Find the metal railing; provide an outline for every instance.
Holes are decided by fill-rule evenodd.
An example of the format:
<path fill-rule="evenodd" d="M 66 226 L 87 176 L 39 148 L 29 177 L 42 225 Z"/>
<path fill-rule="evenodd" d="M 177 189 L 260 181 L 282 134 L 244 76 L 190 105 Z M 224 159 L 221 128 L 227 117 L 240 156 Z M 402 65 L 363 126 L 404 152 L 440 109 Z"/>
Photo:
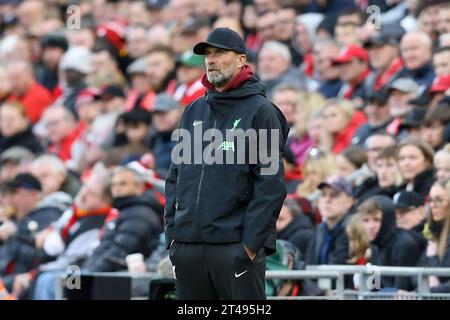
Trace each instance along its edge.
<path fill-rule="evenodd" d="M 266 279 L 284 279 L 288 280 L 311 279 L 319 279 L 319 288 L 326 289 L 329 295 L 321 296 L 283 297 L 269 297 L 269 299 L 334 299 L 345 300 L 386 299 L 396 299 L 400 300 L 411 299 L 440 299 L 450 300 L 450 294 L 436 294 L 430 293 L 428 282 L 428 276 L 435 276 L 450 277 L 450 268 L 431 268 L 409 267 L 395 267 L 370 265 L 362 266 L 336 265 L 319 265 L 317 266 L 307 266 L 305 270 L 283 271 L 266 271 Z M 401 293 L 393 292 L 373 291 L 373 287 L 369 285 L 370 281 L 375 277 L 382 277 L 385 276 L 415 277 L 417 281 L 417 291 L 413 293 Z M 345 276 L 352 276 L 356 274 L 360 279 L 360 285 L 358 290 L 346 290 L 344 280 Z M 320 286 L 320 279 L 324 279 L 335 280 L 335 288 Z"/>

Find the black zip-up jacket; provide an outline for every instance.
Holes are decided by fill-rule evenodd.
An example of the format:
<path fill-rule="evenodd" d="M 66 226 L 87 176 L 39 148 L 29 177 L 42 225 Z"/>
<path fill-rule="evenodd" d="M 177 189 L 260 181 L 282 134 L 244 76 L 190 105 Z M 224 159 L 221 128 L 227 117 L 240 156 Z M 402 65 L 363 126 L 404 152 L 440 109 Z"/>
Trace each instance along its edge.
<path fill-rule="evenodd" d="M 257 252 L 263 246 L 268 255 L 275 252 L 276 229 L 275 225 L 286 194 L 283 177 L 284 169 L 281 157 L 289 129 L 287 122 L 280 110 L 266 98 L 264 87 L 252 77 L 236 88 L 225 92 L 209 91 L 186 108 L 179 127 L 189 131 L 192 150 L 194 143 L 194 130 L 219 129 L 226 141 L 225 129 L 267 129 L 271 133 L 270 129 L 278 130 L 278 155 L 275 160 L 279 169 L 275 175 L 262 175 L 260 170 L 271 166 L 263 163 L 258 155 L 257 164 L 236 164 L 236 157 L 243 152 L 236 144 L 236 148 L 222 148 L 214 146 L 215 154 L 223 152 L 224 164 L 207 164 L 202 159 L 200 164 L 174 163 L 173 158 L 166 181 L 165 192 L 166 199 L 165 216 L 165 234 L 168 248 L 172 240 L 191 243 L 224 243 L 243 242 L 252 252 Z M 203 143 L 202 152 L 213 154 L 212 149 L 207 143 Z M 225 164 L 225 155 L 234 157 L 235 164 Z M 175 153 L 179 151 L 179 143 L 174 149 Z M 250 141 L 246 141 L 246 155 Z M 271 136 L 266 139 L 271 142 Z"/>

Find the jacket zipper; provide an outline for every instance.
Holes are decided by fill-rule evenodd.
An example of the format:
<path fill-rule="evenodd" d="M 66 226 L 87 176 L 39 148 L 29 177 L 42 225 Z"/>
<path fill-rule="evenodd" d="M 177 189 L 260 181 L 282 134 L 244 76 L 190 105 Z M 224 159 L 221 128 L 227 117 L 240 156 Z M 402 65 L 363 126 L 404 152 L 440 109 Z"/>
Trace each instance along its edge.
<path fill-rule="evenodd" d="M 203 180 L 204 172 L 206 164 L 205 161 L 202 163 L 202 167 L 199 182 L 198 188 L 196 201 L 196 205 L 195 212 L 198 217 L 199 209 L 200 196 Z M 196 219 L 197 223 L 196 222 L 197 230 L 198 234 L 199 233 L 201 239 L 202 237 L 198 223 L 198 219 Z M 214 122 L 213 129 L 216 129 L 217 121 L 217 119 L 215 119 Z M 207 151 L 211 151 L 211 143 L 208 147 L 210 149 Z M 209 157 L 209 152 L 208 155 Z"/>

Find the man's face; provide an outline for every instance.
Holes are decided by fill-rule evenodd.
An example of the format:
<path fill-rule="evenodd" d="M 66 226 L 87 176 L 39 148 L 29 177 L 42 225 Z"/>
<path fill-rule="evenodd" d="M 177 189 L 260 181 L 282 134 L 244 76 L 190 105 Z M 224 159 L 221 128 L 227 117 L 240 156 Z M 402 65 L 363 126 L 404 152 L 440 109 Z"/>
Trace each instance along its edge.
<path fill-rule="evenodd" d="M 398 117 L 403 117 L 412 109 L 412 105 L 409 104 L 409 101 L 413 98 L 413 94 L 405 93 L 401 91 L 394 89 L 390 91 L 388 101 L 390 115 L 395 118 Z"/>
<path fill-rule="evenodd" d="M 282 112 L 286 118 L 286 119 L 289 124 L 293 124 L 295 121 L 295 112 L 296 96 L 296 92 L 293 90 L 288 89 L 290 90 L 281 90 L 274 93 L 273 100 L 274 104 L 279 107 Z"/>
<path fill-rule="evenodd" d="M 383 45 L 375 45 L 371 46 L 368 50 L 369 59 L 371 65 L 374 69 L 384 71 L 392 63 L 396 56 L 397 56 L 398 52 L 396 47 L 388 44 Z"/>
<path fill-rule="evenodd" d="M 150 48 L 149 40 L 146 33 L 145 29 L 141 28 L 136 28 L 127 34 L 126 40 L 126 44 L 127 50 L 131 58 L 138 58 L 144 56 Z"/>
<path fill-rule="evenodd" d="M 387 188 L 395 185 L 397 181 L 397 178 L 399 174 L 399 170 L 396 162 L 394 158 L 377 158 L 376 163 L 375 169 L 378 181 L 378 185 L 382 188 Z"/>
<path fill-rule="evenodd" d="M 366 64 L 356 58 L 354 58 L 349 62 L 339 64 L 341 80 L 348 82 L 353 82 L 357 80 L 358 78 L 367 68 Z"/>
<path fill-rule="evenodd" d="M 421 41 L 421 39 L 414 35 L 405 35 L 401 42 L 401 54 L 407 68 L 411 70 L 416 70 L 423 66 L 430 61 L 431 57 L 431 48 L 427 47 Z"/>
<path fill-rule="evenodd" d="M 277 18 L 276 23 L 276 34 L 278 39 L 282 41 L 284 40 L 288 40 L 292 38 L 295 22 L 296 14 L 294 9 L 288 9 L 282 9 L 277 12 L 276 17 Z"/>
<path fill-rule="evenodd" d="M 58 47 L 48 47 L 43 50 L 42 55 L 42 59 L 46 66 L 52 70 L 56 69 L 64 53 L 63 49 Z"/>
<path fill-rule="evenodd" d="M 271 50 L 266 48 L 261 50 L 258 57 L 258 73 L 260 77 L 263 81 L 276 79 L 280 77 L 288 70 L 289 66 L 289 62 L 284 59 L 281 55 L 276 53 Z"/>
<path fill-rule="evenodd" d="M 336 220 L 344 216 L 350 208 L 352 204 L 352 198 L 343 192 L 341 192 L 331 187 L 323 187 L 321 191 L 321 195 L 318 202 L 318 206 L 321 214 L 324 219 Z"/>
<path fill-rule="evenodd" d="M 374 135 L 374 136 L 369 137 L 367 141 L 367 151 L 368 161 L 369 167 L 373 170 L 375 170 L 376 166 L 376 160 L 380 151 L 384 148 L 391 146 L 395 144 L 395 142 L 391 137 L 387 136 L 378 135 Z"/>
<path fill-rule="evenodd" d="M 207 78 L 209 82 L 213 84 L 216 88 L 220 88 L 225 86 L 240 70 L 244 64 L 246 60 L 246 56 L 235 52 L 234 51 L 211 47 L 207 47 L 205 51 L 205 62 L 207 70 Z"/>
<path fill-rule="evenodd" d="M 53 192 L 60 191 L 61 186 L 65 179 L 64 173 L 58 172 L 52 168 L 48 163 L 43 165 L 32 165 L 31 169 L 31 173 L 39 180 L 41 184 L 43 189 L 43 193 L 47 195 Z"/>
<path fill-rule="evenodd" d="M 144 143 L 144 141 L 147 135 L 149 127 L 148 125 L 142 122 L 135 124 L 128 124 L 125 129 L 125 133 L 130 144 L 140 144 Z"/>
<path fill-rule="evenodd" d="M 437 148 L 438 147 L 443 143 L 443 139 L 444 125 L 438 121 L 435 121 L 430 124 L 421 128 L 421 133 L 422 139 L 428 142 L 433 148 Z"/>
<path fill-rule="evenodd" d="M 382 223 L 382 213 L 383 212 L 379 211 L 373 214 L 364 214 L 363 219 L 363 224 L 366 231 L 368 235 L 370 240 L 373 241 L 377 236 L 381 227 Z"/>
<path fill-rule="evenodd" d="M 179 117 L 179 111 L 180 110 L 177 109 L 166 112 L 157 112 L 153 113 L 153 115 L 152 122 L 156 130 L 160 132 L 167 132 L 176 129 Z"/>
<path fill-rule="evenodd" d="M 258 32 L 261 36 L 263 40 L 264 41 L 275 40 L 276 36 L 275 32 L 276 30 L 277 17 L 275 13 L 273 12 L 269 12 L 259 17 L 256 23 L 258 25 L 256 25 Z"/>
<path fill-rule="evenodd" d="M 162 86 L 164 81 L 168 76 L 170 72 L 174 69 L 174 63 L 170 57 L 166 53 L 162 52 L 155 52 L 147 56 L 147 75 L 150 81 L 153 90 L 160 90 Z"/>
<path fill-rule="evenodd" d="M 437 29 L 440 35 L 441 34 L 450 33 L 450 8 L 441 8 L 437 16 Z"/>
<path fill-rule="evenodd" d="M 102 108 L 102 102 L 100 101 L 94 100 L 96 101 L 85 102 L 80 105 L 77 106 L 77 112 L 80 119 L 81 120 L 88 124 L 93 123 L 97 116 L 100 112 Z"/>
<path fill-rule="evenodd" d="M 95 74 L 99 72 L 104 72 L 110 70 L 111 70 L 112 66 L 113 66 L 113 62 L 109 53 L 105 50 L 93 54 L 92 59 L 92 64 L 91 62 L 92 68 L 92 74 Z"/>
<path fill-rule="evenodd" d="M 445 50 L 447 51 L 440 52 L 433 55 L 433 65 L 436 75 L 439 76 L 449 75 L 450 73 L 450 50 Z"/>
<path fill-rule="evenodd" d="M 409 230 L 420 224 L 424 218 L 424 213 L 423 206 L 416 208 L 414 207 L 402 209 L 396 209 L 396 223 L 398 228 Z"/>
<path fill-rule="evenodd" d="M 314 63 L 315 68 L 320 76 L 321 80 L 334 80 L 339 78 L 340 74 L 339 67 L 332 65 L 332 60 L 336 58 L 339 54 L 339 50 L 340 50 L 338 46 L 331 45 L 329 46 L 315 46 L 313 51 Z"/>
<path fill-rule="evenodd" d="M 114 198 L 121 197 L 132 196 L 136 196 L 141 195 L 144 191 L 144 187 L 143 183 L 137 182 L 133 173 L 129 171 L 120 171 L 113 176 L 111 184 L 111 193 Z"/>
<path fill-rule="evenodd" d="M 390 110 L 388 106 L 388 103 L 382 103 L 376 100 L 372 100 L 367 103 L 364 110 L 367 117 L 368 122 L 371 126 L 376 127 L 380 126 L 386 123 L 391 118 L 390 114 Z"/>
<path fill-rule="evenodd" d="M 56 108 L 52 110 L 47 110 L 44 115 L 43 122 L 47 131 L 47 135 L 50 142 L 55 143 L 59 143 L 71 132 L 73 127 L 71 123 L 69 126 L 69 120 L 65 116 L 64 112 L 59 108 Z"/>
<path fill-rule="evenodd" d="M 74 202 L 77 208 L 84 210 L 89 210 L 87 211 L 99 209 L 107 205 L 108 203 L 103 192 L 103 188 L 98 178 L 93 176 L 87 180 L 82 186 L 75 198 Z"/>
<path fill-rule="evenodd" d="M 132 88 L 136 90 L 139 94 L 145 94 L 149 91 L 151 91 L 151 85 L 150 80 L 148 76 L 142 73 L 135 73 L 131 75 L 131 84 Z"/>

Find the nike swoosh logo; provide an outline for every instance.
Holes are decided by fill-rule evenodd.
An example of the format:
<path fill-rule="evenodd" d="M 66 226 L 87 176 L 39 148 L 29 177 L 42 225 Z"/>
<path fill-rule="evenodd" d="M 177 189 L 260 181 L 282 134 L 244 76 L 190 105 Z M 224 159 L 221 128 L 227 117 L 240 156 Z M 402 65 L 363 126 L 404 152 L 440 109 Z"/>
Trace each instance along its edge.
<path fill-rule="evenodd" d="M 238 278 L 247 272 L 249 270 L 246 270 L 238 274 L 236 273 L 234 274 L 235 278 Z"/>
<path fill-rule="evenodd" d="M 203 121 L 194 121 L 193 124 L 193 126 L 196 126 L 203 123 Z"/>

